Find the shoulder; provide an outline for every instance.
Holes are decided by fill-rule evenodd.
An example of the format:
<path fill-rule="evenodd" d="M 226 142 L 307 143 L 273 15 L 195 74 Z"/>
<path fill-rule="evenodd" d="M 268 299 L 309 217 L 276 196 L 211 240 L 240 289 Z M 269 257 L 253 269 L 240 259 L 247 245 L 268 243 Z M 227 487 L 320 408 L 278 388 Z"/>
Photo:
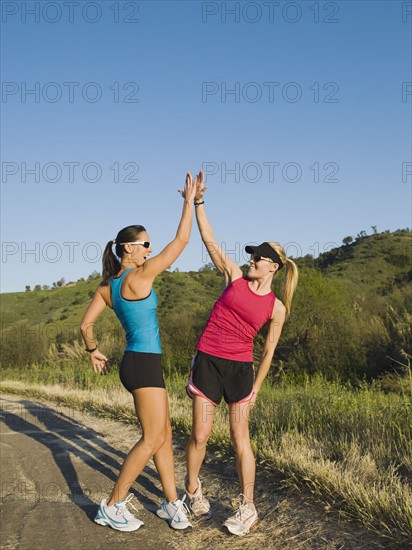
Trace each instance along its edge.
<path fill-rule="evenodd" d="M 242 272 L 239 267 L 239 271 L 234 272 L 229 275 L 225 275 L 225 281 L 226 287 L 240 285 L 243 283 L 246 284 L 248 283 L 248 280 L 244 277 Z"/>
<path fill-rule="evenodd" d="M 272 320 L 278 321 L 276 322 L 284 321 L 286 317 L 286 309 L 283 303 L 280 299 L 276 298 L 275 299 L 271 320 Z"/>
<path fill-rule="evenodd" d="M 150 294 L 153 289 L 154 277 L 144 271 L 143 267 L 139 268 L 132 268 L 125 274 L 121 288 L 121 293 L 122 297 L 128 300 L 137 300 L 146 299 Z"/>
<path fill-rule="evenodd" d="M 240 285 L 247 286 L 249 281 L 248 279 L 244 277 L 242 273 L 239 274 L 241 275 L 238 275 L 231 279 L 230 284 L 235 285 Z"/>
<path fill-rule="evenodd" d="M 146 281 L 150 280 L 153 281 L 155 277 L 153 277 L 146 265 L 150 260 L 147 260 L 143 265 L 137 268 L 129 268 L 125 273 L 124 279 L 126 280 L 128 285 L 139 285 L 142 281 Z"/>

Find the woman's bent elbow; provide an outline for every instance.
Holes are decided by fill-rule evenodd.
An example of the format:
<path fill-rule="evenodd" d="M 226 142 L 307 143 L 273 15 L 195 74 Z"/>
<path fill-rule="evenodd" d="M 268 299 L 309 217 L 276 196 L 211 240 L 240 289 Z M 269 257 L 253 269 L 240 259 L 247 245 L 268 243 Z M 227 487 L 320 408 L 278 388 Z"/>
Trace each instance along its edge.
<path fill-rule="evenodd" d="M 185 237 L 179 236 L 181 237 L 178 237 L 179 244 L 181 245 L 182 249 L 188 245 L 190 241 L 190 236 Z"/>

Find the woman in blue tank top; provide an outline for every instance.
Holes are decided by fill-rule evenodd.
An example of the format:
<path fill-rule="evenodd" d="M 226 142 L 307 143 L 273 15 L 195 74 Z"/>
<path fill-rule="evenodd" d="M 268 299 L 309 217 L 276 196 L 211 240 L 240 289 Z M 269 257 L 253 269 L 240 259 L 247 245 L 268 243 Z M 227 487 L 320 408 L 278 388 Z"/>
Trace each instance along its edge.
<path fill-rule="evenodd" d="M 149 235 L 144 227 L 139 225 L 129 226 L 121 230 L 115 239 L 107 244 L 103 257 L 103 281 L 96 291 L 81 323 L 81 332 L 95 372 L 105 374 L 108 358 L 99 350 L 93 332 L 93 325 L 106 306 L 111 307 L 125 330 L 127 346 L 120 367 L 120 377 L 124 386 L 133 396 L 136 413 L 142 428 L 142 436 L 127 456 L 109 498 L 102 500 L 95 518 L 96 523 L 124 531 L 135 531 L 144 524 L 129 512 L 126 505 L 133 496 L 126 497 L 130 487 L 149 461 L 153 457 L 164 490 L 165 498 L 157 511 L 158 516 L 166 520 L 172 528 L 182 530 L 192 528 L 186 517 L 184 502 L 177 499 L 174 471 L 171 430 L 167 395 L 161 369 L 161 347 L 156 313 L 157 297 L 152 285 L 155 277 L 164 271 L 175 261 L 189 241 L 193 215 L 193 207 L 196 185 L 188 172 L 183 190 L 179 190 L 184 200 L 183 211 L 175 238 L 156 256 L 149 258 L 152 250 Z"/>

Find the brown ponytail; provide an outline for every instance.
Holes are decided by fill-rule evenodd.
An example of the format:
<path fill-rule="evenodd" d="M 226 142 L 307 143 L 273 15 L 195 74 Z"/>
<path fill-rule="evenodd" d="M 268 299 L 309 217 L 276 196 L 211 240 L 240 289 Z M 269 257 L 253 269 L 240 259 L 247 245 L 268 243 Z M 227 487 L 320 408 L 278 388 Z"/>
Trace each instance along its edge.
<path fill-rule="evenodd" d="M 121 268 L 121 262 L 124 252 L 124 247 L 122 243 L 132 242 L 138 240 L 138 234 L 146 230 L 142 225 L 131 225 L 133 226 L 128 226 L 120 230 L 115 240 L 109 241 L 106 246 L 103 255 L 102 264 L 103 262 L 102 271 L 102 286 L 108 286 L 110 278 L 117 274 Z M 113 251 L 113 245 L 116 245 L 115 249 L 116 255 Z"/>
<path fill-rule="evenodd" d="M 117 274 L 120 270 L 121 264 L 119 260 L 113 252 L 113 241 L 109 241 L 106 246 L 104 250 L 102 262 L 103 263 L 102 274 L 103 279 L 101 285 L 106 287 L 109 283 L 110 278 Z"/>

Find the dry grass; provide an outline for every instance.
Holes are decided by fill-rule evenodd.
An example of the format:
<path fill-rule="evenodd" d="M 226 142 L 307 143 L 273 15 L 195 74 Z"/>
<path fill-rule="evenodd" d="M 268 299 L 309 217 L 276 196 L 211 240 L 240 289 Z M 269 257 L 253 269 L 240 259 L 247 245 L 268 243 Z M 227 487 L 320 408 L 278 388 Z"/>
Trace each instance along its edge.
<path fill-rule="evenodd" d="M 403 545 L 412 539 L 412 490 L 411 486 L 412 442 L 412 410 L 409 396 L 386 396 L 381 392 L 364 389 L 359 393 L 330 383 L 315 381 L 305 387 L 268 388 L 263 392 L 251 418 L 252 442 L 262 469 L 283 480 L 283 486 L 311 493 L 316 500 L 323 502 L 325 511 L 356 520 L 387 541 Z M 83 390 L 57 385 L 47 386 L 15 381 L 3 381 L 0 387 L 0 391 L 50 400 L 98 415 L 128 423 L 136 423 L 130 396 L 120 387 Z M 191 401 L 182 396 L 183 380 L 177 377 L 169 379 L 170 408 L 175 433 L 186 437 L 191 427 Z M 222 406 L 217 413 L 209 451 L 221 464 L 233 465 L 226 410 Z M 313 546 L 307 541 L 324 536 L 317 526 L 310 521 L 310 529 L 305 528 L 293 544 L 282 537 L 287 548 L 339 548 L 338 543 L 326 542 L 324 546 Z M 209 542 L 207 529 L 202 531 L 202 547 L 219 548 L 229 547 L 225 537 L 216 547 L 216 530 L 212 529 Z M 261 535 L 263 548 L 282 548 L 277 545 L 267 546 L 268 532 L 254 536 L 252 547 L 244 540 L 241 548 L 258 548 Z M 263 497 L 264 490 L 257 485 L 257 500 Z M 268 510 L 269 515 L 274 512 L 272 505 Z"/>
<path fill-rule="evenodd" d="M 196 550 L 203 547 L 212 550 L 229 549 L 233 550 L 265 548 L 273 550 L 304 550 L 308 549 L 329 550 L 374 550 L 391 547 L 378 537 L 357 526 L 341 520 L 336 514 L 330 514 L 304 491 L 297 492 L 280 489 L 278 476 L 262 468 L 258 468 L 256 499 L 260 519 L 258 526 L 246 538 L 238 539 L 222 532 L 221 525 L 231 511 L 237 490 L 236 471 L 232 455 L 222 454 L 217 447 L 211 447 L 202 469 L 202 478 L 213 507 L 214 517 L 207 523 L 197 522 L 190 534 L 171 533 L 167 528 L 164 532 L 153 515 L 159 495 L 158 490 L 153 491 L 154 486 L 161 489 L 152 461 L 138 479 L 134 487 L 139 517 L 144 520 L 150 530 L 159 528 L 158 548 L 167 549 Z M 105 416 L 100 418 L 84 411 L 78 412 L 71 403 L 69 407 L 62 404 L 62 398 L 70 403 L 70 394 L 65 396 L 56 387 L 43 392 L 37 387 L 35 401 L 42 401 L 45 412 L 55 398 L 60 402 L 51 407 L 67 422 L 67 418 L 80 420 L 82 425 L 91 434 L 96 433 L 108 444 L 108 448 L 116 449 L 116 454 L 111 455 L 116 461 L 119 453 L 126 453 L 136 441 L 136 425 L 121 424 Z M 185 473 L 184 444 L 177 441 L 175 445 L 175 459 L 178 487 L 181 492 Z M 113 481 L 103 474 L 100 481 L 88 495 L 96 502 L 105 497 Z M 94 458 L 107 466 L 107 447 L 100 458 L 101 449 L 97 444 Z M 13 389 L 20 394 L 31 391 L 20 384 Z M 20 401 L 20 396 L 16 398 L 7 395 L 1 400 L 6 403 L 11 400 L 15 403 Z M 56 425 L 60 445 L 63 444 L 62 433 L 59 429 L 56 416 Z M 71 503 L 72 499 L 62 491 L 63 502 Z M 22 398 L 26 419 L 30 409 Z M 84 404 L 88 406 L 88 397 L 84 394 Z M 73 442 L 67 438 L 68 445 L 71 450 Z M 111 542 L 111 548 L 120 548 Z M 86 477 L 84 487 L 89 487 Z M 14 543 L 6 548 L 15 548 Z M 112 473 L 118 473 L 115 466 Z M 121 398 L 117 404 L 123 403 Z"/>

